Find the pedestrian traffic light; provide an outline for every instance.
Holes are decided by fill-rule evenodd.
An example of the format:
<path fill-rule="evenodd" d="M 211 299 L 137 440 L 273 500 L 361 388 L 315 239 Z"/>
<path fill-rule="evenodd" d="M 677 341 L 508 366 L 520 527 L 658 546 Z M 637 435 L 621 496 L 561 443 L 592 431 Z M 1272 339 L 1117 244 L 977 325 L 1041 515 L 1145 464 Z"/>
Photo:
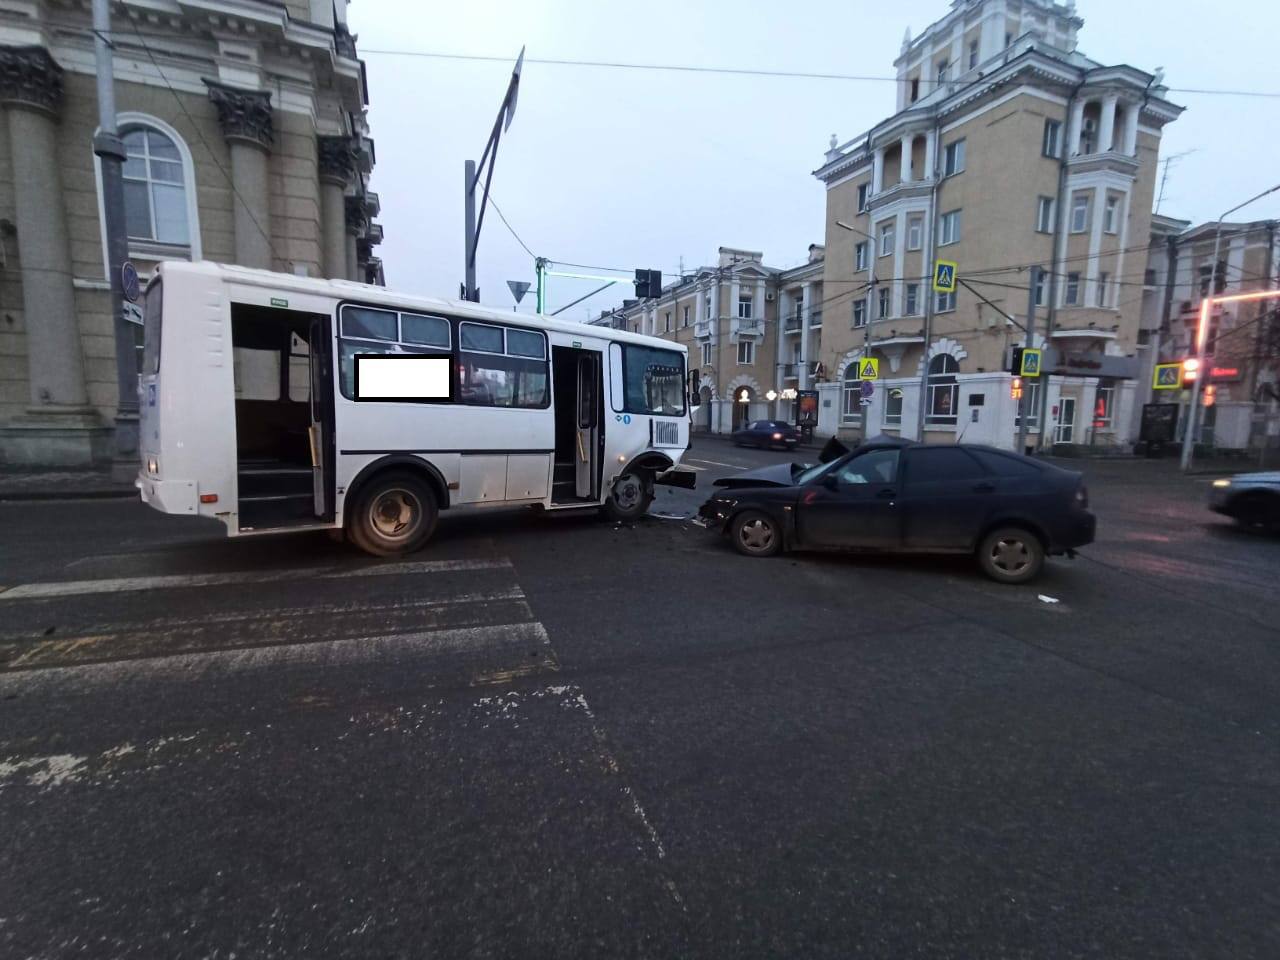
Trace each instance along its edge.
<path fill-rule="evenodd" d="M 1024 347 L 1014 347 L 1011 351 L 1011 357 L 1008 372 L 1014 374 L 1017 380 L 1022 371 L 1022 363 Z"/>
<path fill-rule="evenodd" d="M 660 270 L 636 269 L 634 282 L 636 297 L 640 299 L 656 298 L 660 296 L 662 288 L 662 275 Z"/>
<path fill-rule="evenodd" d="M 1023 395 L 1023 381 L 1021 377 L 1016 376 L 1011 379 L 1011 399 L 1016 400 L 1020 400 Z"/>
<path fill-rule="evenodd" d="M 1196 358 L 1187 358 L 1182 363 L 1182 383 L 1184 388 L 1191 386 L 1197 378 L 1200 365 L 1200 361 Z"/>
<path fill-rule="evenodd" d="M 1216 386 L 1212 384 L 1208 384 L 1204 387 L 1202 403 L 1205 408 L 1212 407 L 1216 401 Z"/>

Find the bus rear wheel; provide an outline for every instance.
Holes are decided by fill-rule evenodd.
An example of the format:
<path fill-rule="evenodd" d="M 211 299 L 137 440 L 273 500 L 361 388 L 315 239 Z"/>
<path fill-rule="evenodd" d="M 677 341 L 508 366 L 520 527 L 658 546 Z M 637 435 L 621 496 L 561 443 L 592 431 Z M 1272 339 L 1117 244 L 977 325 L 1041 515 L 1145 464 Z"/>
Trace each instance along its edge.
<path fill-rule="evenodd" d="M 347 528 L 348 536 L 360 549 L 377 556 L 393 556 L 411 553 L 421 548 L 434 532 L 438 517 L 438 507 L 434 493 L 426 483 L 411 473 L 396 472 L 377 476 L 361 489 L 352 508 L 348 513 Z"/>
<path fill-rule="evenodd" d="M 621 522 L 634 521 L 647 512 L 654 498 L 654 488 L 652 476 L 646 472 L 630 470 L 616 479 L 602 507 L 603 514 L 609 519 Z"/>

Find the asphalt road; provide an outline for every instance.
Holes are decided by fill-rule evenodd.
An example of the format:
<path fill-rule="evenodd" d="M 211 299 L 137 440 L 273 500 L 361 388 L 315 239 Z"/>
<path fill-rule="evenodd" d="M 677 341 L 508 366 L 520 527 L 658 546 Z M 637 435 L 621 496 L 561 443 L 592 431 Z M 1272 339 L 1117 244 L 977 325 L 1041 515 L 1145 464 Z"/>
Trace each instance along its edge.
<path fill-rule="evenodd" d="M 632 526 L 524 512 L 445 520 L 432 547 L 406 561 L 374 561 L 318 535 L 226 541 L 215 524 L 158 515 L 133 502 L 0 503 L 0 957 L 1174 957 L 1272 958 L 1280 954 L 1280 645 L 1276 611 L 1280 541 L 1238 532 L 1201 508 L 1207 479 L 1180 479 L 1164 463 L 1087 464 L 1100 541 L 1075 561 L 1055 560 L 1033 588 L 1003 588 L 981 578 L 966 559 L 792 557 L 752 562 L 685 522 L 714 477 L 780 457 L 700 439 L 690 456 L 704 489 L 663 492 L 648 519 Z"/>

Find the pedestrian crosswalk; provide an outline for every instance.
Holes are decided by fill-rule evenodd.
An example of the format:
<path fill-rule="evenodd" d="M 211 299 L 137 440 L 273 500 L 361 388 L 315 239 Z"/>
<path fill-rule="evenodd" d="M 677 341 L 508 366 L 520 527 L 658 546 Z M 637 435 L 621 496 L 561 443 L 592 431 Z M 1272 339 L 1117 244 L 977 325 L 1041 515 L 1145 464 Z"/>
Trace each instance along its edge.
<path fill-rule="evenodd" d="M 382 666 L 412 662 L 424 681 L 490 683 L 558 669 L 549 638 L 533 614 L 506 556 L 455 558 L 169 574 L 33 582 L 0 586 L 0 689 L 33 689 L 70 682 L 80 685 L 135 683 L 164 679 L 190 681 L 267 668 L 306 666 L 339 669 L 355 665 Z"/>

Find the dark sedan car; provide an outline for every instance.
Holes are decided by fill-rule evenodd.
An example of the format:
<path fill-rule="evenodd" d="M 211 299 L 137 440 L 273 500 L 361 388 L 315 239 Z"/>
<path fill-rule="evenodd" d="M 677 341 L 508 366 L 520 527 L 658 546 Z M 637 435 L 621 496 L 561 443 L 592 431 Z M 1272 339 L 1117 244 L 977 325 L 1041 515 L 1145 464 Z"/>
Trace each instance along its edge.
<path fill-rule="evenodd" d="M 699 522 L 728 536 L 741 554 L 766 557 L 785 549 L 949 553 L 974 554 L 985 574 L 1002 583 L 1024 583 L 1039 575 L 1046 555 L 1067 553 L 1093 541 L 1096 521 L 1088 506 L 1087 493 L 1081 474 L 1009 452 L 973 445 L 926 445 L 888 438 L 873 440 L 820 465 L 779 464 L 716 481 L 720 489 L 700 509 Z"/>
<path fill-rule="evenodd" d="M 785 422 L 772 420 L 759 420 L 748 423 L 731 434 L 732 443 L 739 446 L 770 447 L 794 449 L 800 440 L 800 432 L 795 426 Z"/>

